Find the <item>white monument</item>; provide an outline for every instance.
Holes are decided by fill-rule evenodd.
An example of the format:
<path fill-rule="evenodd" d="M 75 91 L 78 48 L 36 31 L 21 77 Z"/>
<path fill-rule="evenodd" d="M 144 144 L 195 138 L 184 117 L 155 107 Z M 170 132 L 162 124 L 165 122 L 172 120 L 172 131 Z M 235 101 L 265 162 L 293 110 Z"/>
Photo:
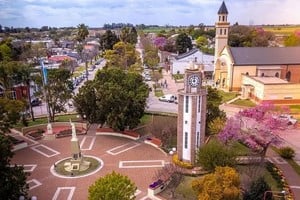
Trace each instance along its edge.
<path fill-rule="evenodd" d="M 70 121 L 72 133 L 71 144 L 71 150 L 72 156 L 69 162 L 67 162 L 64 164 L 65 168 L 65 170 L 70 172 L 75 171 L 84 171 L 88 169 L 90 165 L 90 162 L 84 160 L 84 158 L 81 153 L 79 142 L 77 137 L 76 132 L 75 124 L 71 122 L 71 119 Z"/>

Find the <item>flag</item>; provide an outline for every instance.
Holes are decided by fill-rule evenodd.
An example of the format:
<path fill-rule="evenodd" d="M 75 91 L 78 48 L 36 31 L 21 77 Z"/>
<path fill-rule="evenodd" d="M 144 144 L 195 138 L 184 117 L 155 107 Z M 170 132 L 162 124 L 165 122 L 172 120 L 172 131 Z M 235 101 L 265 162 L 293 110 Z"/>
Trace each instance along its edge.
<path fill-rule="evenodd" d="M 43 77 L 43 81 L 46 86 L 47 84 L 47 76 L 48 74 L 47 69 L 44 65 L 43 61 L 41 59 L 40 61 L 41 66 Z"/>

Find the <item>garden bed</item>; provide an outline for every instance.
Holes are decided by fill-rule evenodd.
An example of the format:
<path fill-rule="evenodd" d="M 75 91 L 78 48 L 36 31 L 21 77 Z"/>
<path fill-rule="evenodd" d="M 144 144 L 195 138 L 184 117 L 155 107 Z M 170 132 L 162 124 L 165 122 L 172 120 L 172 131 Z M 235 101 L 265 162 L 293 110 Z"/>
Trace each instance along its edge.
<path fill-rule="evenodd" d="M 38 130 L 34 130 L 27 133 L 27 134 L 25 135 L 31 139 L 35 140 L 39 140 L 43 138 L 43 134 L 45 133 L 45 130 L 41 129 L 36 129 Z"/>
<path fill-rule="evenodd" d="M 56 138 L 67 137 L 72 135 L 72 129 L 66 129 L 64 130 L 59 131 L 56 135 L 55 133 L 55 136 Z M 86 134 L 86 130 L 82 129 L 76 129 L 76 135 L 81 135 Z"/>

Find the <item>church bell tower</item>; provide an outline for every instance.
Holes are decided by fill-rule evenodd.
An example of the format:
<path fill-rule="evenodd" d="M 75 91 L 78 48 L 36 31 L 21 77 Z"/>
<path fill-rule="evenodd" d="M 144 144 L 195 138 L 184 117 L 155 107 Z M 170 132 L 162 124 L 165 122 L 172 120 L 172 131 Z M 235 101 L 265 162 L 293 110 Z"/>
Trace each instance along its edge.
<path fill-rule="evenodd" d="M 223 0 L 221 7 L 219 8 L 218 15 L 218 20 L 215 25 L 216 30 L 215 41 L 215 46 L 214 65 L 214 72 L 215 82 L 217 78 L 218 79 L 219 76 L 217 70 L 218 72 L 218 67 L 219 67 L 217 62 L 221 52 L 223 49 L 228 43 L 228 35 L 229 27 L 230 23 L 227 20 L 228 15 L 228 11 L 224 1 Z"/>
<path fill-rule="evenodd" d="M 177 148 L 178 158 L 183 161 L 188 163 L 195 164 L 196 152 L 199 147 L 204 143 L 205 133 L 206 113 L 207 93 L 206 88 L 202 87 L 202 73 L 199 68 L 195 67 L 194 63 L 191 63 L 191 67 L 185 70 L 184 85 L 184 89 L 178 90 L 178 111 L 177 134 Z"/>

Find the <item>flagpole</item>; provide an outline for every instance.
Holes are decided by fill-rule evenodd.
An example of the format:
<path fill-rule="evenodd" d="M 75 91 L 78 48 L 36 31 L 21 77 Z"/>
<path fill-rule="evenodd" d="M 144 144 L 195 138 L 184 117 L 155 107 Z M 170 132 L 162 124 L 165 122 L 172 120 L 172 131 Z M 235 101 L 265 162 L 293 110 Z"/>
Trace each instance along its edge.
<path fill-rule="evenodd" d="M 40 59 L 41 71 L 42 71 L 43 81 L 42 80 L 43 84 L 43 94 L 45 98 L 46 107 L 47 113 L 47 133 L 48 135 L 52 135 L 53 133 L 52 125 L 51 125 L 49 105 L 48 101 L 48 97 L 47 92 L 45 86 L 46 86 L 48 81 L 47 80 L 47 69 L 45 67 L 42 59 Z"/>

